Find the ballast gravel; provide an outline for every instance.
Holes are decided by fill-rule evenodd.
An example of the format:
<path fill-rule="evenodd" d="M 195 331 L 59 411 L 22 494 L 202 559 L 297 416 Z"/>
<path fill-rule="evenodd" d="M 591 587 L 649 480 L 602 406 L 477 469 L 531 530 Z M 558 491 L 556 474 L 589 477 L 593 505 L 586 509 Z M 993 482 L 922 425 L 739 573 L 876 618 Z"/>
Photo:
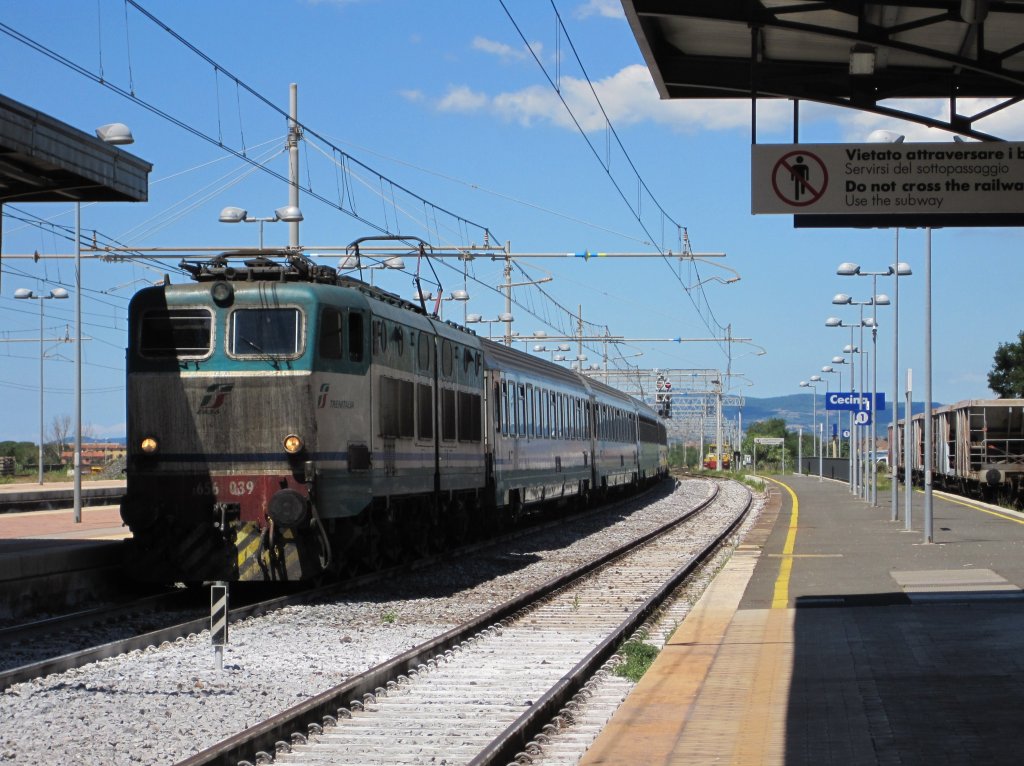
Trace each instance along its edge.
<path fill-rule="evenodd" d="M 584 520 L 529 534 L 512 542 L 354 592 L 333 603 L 291 607 L 232 625 L 220 671 L 207 633 L 158 648 L 152 647 L 10 687 L 0 695 L 0 763 L 37 764 L 172 765 L 406 650 L 675 517 L 682 508 L 694 506 L 713 492 L 710 481 L 694 479 L 679 482 L 674 492 L 660 499 L 602 514 L 600 521 Z M 747 495 L 726 483 L 722 492 L 738 510 Z"/>

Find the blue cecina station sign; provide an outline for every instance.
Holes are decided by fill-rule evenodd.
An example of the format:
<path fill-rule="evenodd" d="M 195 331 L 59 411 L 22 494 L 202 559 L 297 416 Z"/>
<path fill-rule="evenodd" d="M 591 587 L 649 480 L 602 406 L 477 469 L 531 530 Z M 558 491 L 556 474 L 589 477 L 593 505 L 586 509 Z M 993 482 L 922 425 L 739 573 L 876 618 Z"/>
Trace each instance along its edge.
<path fill-rule="evenodd" d="M 874 406 L 872 406 L 871 394 L 852 392 L 829 392 L 826 397 L 826 410 L 881 411 L 886 409 L 884 393 L 875 393 Z"/>

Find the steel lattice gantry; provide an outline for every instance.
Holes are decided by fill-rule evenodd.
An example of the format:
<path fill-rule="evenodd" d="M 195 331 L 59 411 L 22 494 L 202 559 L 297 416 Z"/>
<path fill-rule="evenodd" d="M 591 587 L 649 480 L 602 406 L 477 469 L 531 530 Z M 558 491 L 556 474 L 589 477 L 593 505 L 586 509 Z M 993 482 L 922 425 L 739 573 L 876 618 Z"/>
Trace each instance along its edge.
<path fill-rule="evenodd" d="M 1024 3 L 1004 0 L 908 0 L 882 3 L 825 0 L 622 0 L 626 15 L 662 98 L 783 98 L 813 101 L 874 112 L 982 139 L 997 138 L 975 129 L 975 122 L 1024 98 Z M 912 108 L 911 99 L 949 99 L 949 116 L 945 120 Z M 957 101 L 968 98 L 996 99 L 974 114 L 960 114 Z"/>
<path fill-rule="evenodd" d="M 662 412 L 666 402 L 670 402 L 669 415 L 663 421 L 672 440 L 696 440 L 702 437 L 715 437 L 718 424 L 718 408 L 740 409 L 745 403 L 743 396 L 723 393 L 723 372 L 713 369 L 634 369 L 630 370 L 585 371 L 587 375 L 601 380 L 643 401 Z M 738 430 L 734 423 L 726 419 L 721 421 L 725 443 L 736 443 Z"/>

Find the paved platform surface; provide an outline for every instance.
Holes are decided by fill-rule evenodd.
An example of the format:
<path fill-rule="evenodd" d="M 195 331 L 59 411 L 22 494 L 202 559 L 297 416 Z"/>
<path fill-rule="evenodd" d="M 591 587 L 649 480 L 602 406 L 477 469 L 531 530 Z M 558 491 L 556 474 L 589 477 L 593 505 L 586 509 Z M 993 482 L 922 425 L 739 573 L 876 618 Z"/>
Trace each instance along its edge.
<path fill-rule="evenodd" d="M 887 494 L 876 509 L 851 495 L 845 484 L 789 475 L 769 485 L 772 495 L 761 520 L 661 652 L 658 659 L 610 721 L 581 762 L 587 766 L 614 764 L 757 764 L 784 766 L 832 764 L 1022 764 L 1024 756 L 1019 734 L 1024 701 L 1024 515 L 934 497 L 934 544 L 923 544 L 921 494 L 915 494 L 910 532 L 901 518 L 893 523 Z"/>
<path fill-rule="evenodd" d="M 81 509 L 81 522 L 75 523 L 73 510 L 68 509 L 0 514 L 0 551 L 6 548 L 31 546 L 38 547 L 45 541 L 76 540 L 118 540 L 131 536 L 128 528 L 122 525 L 118 505 L 86 507 Z"/>

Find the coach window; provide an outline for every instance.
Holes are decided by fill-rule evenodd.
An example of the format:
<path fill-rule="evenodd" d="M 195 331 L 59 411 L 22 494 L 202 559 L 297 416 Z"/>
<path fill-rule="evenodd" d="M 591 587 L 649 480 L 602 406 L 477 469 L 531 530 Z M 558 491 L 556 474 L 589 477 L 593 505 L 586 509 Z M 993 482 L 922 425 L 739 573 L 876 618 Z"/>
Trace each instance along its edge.
<path fill-rule="evenodd" d="M 509 413 L 508 386 L 506 381 L 501 381 L 501 390 L 499 406 L 501 411 L 501 416 L 499 417 L 500 431 L 503 435 L 508 435 L 509 431 Z"/>
<path fill-rule="evenodd" d="M 494 407 L 494 420 L 496 432 L 502 432 L 502 425 L 505 419 L 502 413 L 503 404 L 502 389 L 501 384 L 495 383 L 493 399 Z"/>
<path fill-rule="evenodd" d="M 522 437 L 526 435 L 526 405 L 525 384 L 519 384 L 517 394 L 517 427 L 517 433 Z"/>
<path fill-rule="evenodd" d="M 318 353 L 320 358 L 342 360 L 342 347 L 343 329 L 342 312 L 333 308 L 325 308 L 321 313 Z"/>
<path fill-rule="evenodd" d="M 526 385 L 526 392 L 525 406 L 526 416 L 526 427 L 525 432 L 527 437 L 533 438 L 535 425 L 534 396 L 534 389 L 532 385 Z"/>
<path fill-rule="evenodd" d="M 546 427 L 546 391 L 538 387 L 535 392 L 536 402 L 536 438 L 547 438 Z"/>

